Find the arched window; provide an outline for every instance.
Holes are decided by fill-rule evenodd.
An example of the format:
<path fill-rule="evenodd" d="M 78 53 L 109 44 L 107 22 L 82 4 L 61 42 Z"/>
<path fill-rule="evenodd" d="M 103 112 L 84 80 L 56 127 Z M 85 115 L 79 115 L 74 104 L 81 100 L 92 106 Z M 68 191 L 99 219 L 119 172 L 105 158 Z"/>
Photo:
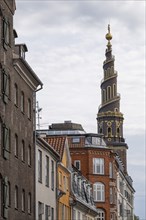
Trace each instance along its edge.
<path fill-rule="evenodd" d="M 28 196 L 28 212 L 30 215 L 31 211 L 31 193 L 29 193 Z"/>
<path fill-rule="evenodd" d="M 111 127 L 108 127 L 107 129 L 107 133 L 108 137 L 111 137 L 112 133 L 111 130 L 112 132 Z"/>
<path fill-rule="evenodd" d="M 115 74 L 114 73 L 114 68 L 115 67 L 111 66 L 111 75 Z"/>
<path fill-rule="evenodd" d="M 24 140 L 22 140 L 22 144 L 21 153 L 21 159 L 24 163 L 25 159 L 25 144 Z"/>
<path fill-rule="evenodd" d="M 100 209 L 98 209 L 98 212 L 97 217 L 98 215 L 97 220 L 105 220 L 105 214 L 104 210 Z"/>
<path fill-rule="evenodd" d="M 25 113 L 24 112 L 24 92 L 21 92 L 21 112 Z"/>
<path fill-rule="evenodd" d="M 117 96 L 116 95 L 116 84 L 114 82 L 113 87 L 113 97 Z"/>
<path fill-rule="evenodd" d="M 110 100 L 111 98 L 111 86 L 108 86 L 107 89 L 107 100 Z"/>
<path fill-rule="evenodd" d="M 15 209 L 18 209 L 18 188 L 19 187 L 15 186 L 15 190 L 14 194 L 15 192 L 14 199 L 14 203 Z"/>
<path fill-rule="evenodd" d="M 117 135 L 119 138 L 120 134 L 120 128 L 118 126 L 117 131 Z"/>
<path fill-rule="evenodd" d="M 16 83 L 14 86 L 14 103 L 17 107 L 18 105 L 18 87 Z"/>
<path fill-rule="evenodd" d="M 106 90 L 104 88 L 102 91 L 102 102 L 103 104 L 106 100 Z"/>
<path fill-rule="evenodd" d="M 102 134 L 103 133 L 102 128 L 100 128 L 99 133 Z"/>
<path fill-rule="evenodd" d="M 97 182 L 93 184 L 93 195 L 94 201 L 100 202 L 104 202 L 105 200 L 105 188 L 104 184 L 100 182 Z"/>
<path fill-rule="evenodd" d="M 29 144 L 28 149 L 28 166 L 31 166 L 31 146 Z"/>
<path fill-rule="evenodd" d="M 25 209 L 25 190 L 23 188 L 22 192 L 22 196 L 21 194 L 22 198 L 20 199 L 22 199 L 21 204 L 22 202 L 22 210 L 24 213 Z"/>
<path fill-rule="evenodd" d="M 28 118 L 31 119 L 31 101 L 32 100 L 28 99 Z"/>
<path fill-rule="evenodd" d="M 18 157 L 18 138 L 17 134 L 15 134 L 15 138 L 14 147 L 14 151 L 16 152 L 14 152 L 16 157 Z"/>
<path fill-rule="evenodd" d="M 110 75 L 110 68 L 108 66 L 107 71 L 107 77 L 111 76 Z"/>

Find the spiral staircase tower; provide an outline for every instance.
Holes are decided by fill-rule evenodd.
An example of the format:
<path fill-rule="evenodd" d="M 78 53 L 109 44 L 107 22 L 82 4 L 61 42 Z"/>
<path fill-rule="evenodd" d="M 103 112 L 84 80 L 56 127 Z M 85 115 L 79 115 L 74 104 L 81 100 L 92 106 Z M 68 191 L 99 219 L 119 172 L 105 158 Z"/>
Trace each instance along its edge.
<path fill-rule="evenodd" d="M 124 121 L 123 115 L 120 111 L 120 95 L 117 91 L 117 72 L 114 67 L 114 64 L 115 58 L 112 54 L 112 47 L 111 42 L 112 36 L 110 32 L 110 25 L 108 25 L 108 32 L 105 37 L 106 37 L 107 41 L 108 41 L 107 46 L 105 53 L 106 58 L 104 62 L 103 63 L 103 75 L 104 73 L 103 79 L 101 82 L 101 104 L 99 107 L 97 117 L 97 121 L 98 133 L 104 134 L 103 135 L 103 137 L 108 147 L 109 147 L 115 151 L 120 157 L 124 165 L 125 172 L 127 172 L 127 159 L 126 152 L 128 147 L 123 136 L 123 119 Z"/>

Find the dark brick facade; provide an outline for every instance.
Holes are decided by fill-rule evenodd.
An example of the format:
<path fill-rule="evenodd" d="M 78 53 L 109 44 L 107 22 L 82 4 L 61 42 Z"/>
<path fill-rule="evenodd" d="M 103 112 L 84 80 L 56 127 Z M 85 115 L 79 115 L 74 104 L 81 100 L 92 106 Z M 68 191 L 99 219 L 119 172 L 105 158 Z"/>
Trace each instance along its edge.
<path fill-rule="evenodd" d="M 39 85 L 42 85 L 40 81 L 24 59 L 21 49 L 24 45 L 15 46 L 15 42 L 16 32 L 13 31 L 13 17 L 15 10 L 15 0 L 2 0 L 0 3 L 0 219 L 21 220 L 35 220 L 35 159 L 34 136 L 35 113 L 33 109 L 33 104 L 35 104 L 35 91 Z M 23 205 L 22 202 L 22 192 L 24 192 L 23 201 Z M 19 52 L 15 49 L 19 47 L 20 48 Z"/>

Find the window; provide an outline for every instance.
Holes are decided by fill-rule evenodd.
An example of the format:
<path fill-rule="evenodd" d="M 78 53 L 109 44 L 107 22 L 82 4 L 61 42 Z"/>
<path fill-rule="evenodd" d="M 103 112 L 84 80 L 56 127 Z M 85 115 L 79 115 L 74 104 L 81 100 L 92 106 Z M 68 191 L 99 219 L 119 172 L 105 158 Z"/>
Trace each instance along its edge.
<path fill-rule="evenodd" d="M 42 216 L 44 213 L 44 204 L 40 202 L 38 202 L 38 220 L 42 220 Z"/>
<path fill-rule="evenodd" d="M 8 183 L 8 178 L 6 177 L 4 177 L 3 186 L 3 216 L 4 218 L 8 218 L 8 212 L 9 198 L 9 191 L 8 186 L 9 188 Z"/>
<path fill-rule="evenodd" d="M 74 162 L 74 166 L 79 170 L 81 170 L 81 165 L 80 160 L 75 160 Z"/>
<path fill-rule="evenodd" d="M 107 130 L 107 136 L 110 137 L 111 137 L 112 133 L 112 131 L 111 127 L 108 127 Z"/>
<path fill-rule="evenodd" d="M 81 217 L 81 214 L 79 210 L 78 212 L 78 219 L 82 218 Z"/>
<path fill-rule="evenodd" d="M 18 137 L 16 133 L 15 135 L 14 139 L 15 137 L 14 142 L 14 153 L 17 158 L 18 156 Z"/>
<path fill-rule="evenodd" d="M 8 101 L 9 96 L 10 98 L 10 77 L 3 68 L 2 72 L 3 76 L 2 86 L 3 98 L 4 103 L 7 103 Z"/>
<path fill-rule="evenodd" d="M 64 190 L 66 193 L 66 176 L 63 176 L 63 184 Z"/>
<path fill-rule="evenodd" d="M 76 211 L 77 210 L 73 209 L 73 220 L 76 220 Z"/>
<path fill-rule="evenodd" d="M 117 96 L 116 95 L 116 84 L 113 84 L 113 97 Z"/>
<path fill-rule="evenodd" d="M 105 220 L 105 212 L 103 210 L 99 209 L 98 209 L 98 213 L 97 217 L 98 215 L 97 220 Z"/>
<path fill-rule="evenodd" d="M 45 169 L 45 182 L 47 187 L 49 187 L 49 158 L 50 157 L 46 156 L 46 160 Z"/>
<path fill-rule="evenodd" d="M 24 100 L 25 102 L 24 97 L 24 92 L 21 92 L 21 112 L 25 113 L 24 112 L 25 109 L 23 108 L 25 107 Z"/>
<path fill-rule="evenodd" d="M 28 118 L 31 119 L 31 101 L 32 100 L 28 99 Z"/>
<path fill-rule="evenodd" d="M 21 154 L 21 159 L 24 163 L 25 159 L 25 143 L 23 139 L 22 141 Z"/>
<path fill-rule="evenodd" d="M 62 172 L 59 171 L 59 186 L 62 186 Z"/>
<path fill-rule="evenodd" d="M 41 182 L 42 182 L 42 153 L 39 149 L 38 151 L 38 181 Z"/>
<path fill-rule="evenodd" d="M 108 86 L 107 89 L 107 100 L 110 100 L 111 98 L 111 86 Z"/>
<path fill-rule="evenodd" d="M 109 164 L 109 177 L 112 178 L 113 178 L 113 166 L 111 162 Z"/>
<path fill-rule="evenodd" d="M 10 147 L 10 129 L 7 128 L 5 124 L 3 124 L 3 155 L 5 159 L 9 159 Z"/>
<path fill-rule="evenodd" d="M 102 158 L 93 158 L 93 173 L 96 174 L 104 174 L 104 159 Z"/>
<path fill-rule="evenodd" d="M 67 176 L 66 178 L 66 189 L 68 192 L 69 189 L 69 185 L 68 187 L 69 181 Z"/>
<path fill-rule="evenodd" d="M 113 189 L 114 188 L 110 187 L 110 204 L 113 204 Z"/>
<path fill-rule="evenodd" d="M 21 197 L 22 201 L 22 210 L 24 213 L 25 209 L 25 190 L 23 188 L 22 193 L 22 199 Z"/>
<path fill-rule="evenodd" d="M 118 126 L 117 131 L 117 135 L 119 138 L 120 134 L 120 128 Z"/>
<path fill-rule="evenodd" d="M 106 99 L 106 90 L 104 88 L 102 91 L 102 103 L 105 103 Z"/>
<path fill-rule="evenodd" d="M 80 143 L 80 138 L 78 137 L 73 137 L 72 139 L 72 143 Z"/>
<path fill-rule="evenodd" d="M 51 220 L 54 220 L 54 208 L 52 206 L 51 211 Z"/>
<path fill-rule="evenodd" d="M 29 193 L 28 196 L 28 213 L 31 214 L 31 193 Z"/>
<path fill-rule="evenodd" d="M 99 182 L 98 182 L 94 184 L 93 187 L 93 193 L 94 201 L 103 202 L 105 201 L 105 188 L 104 184 L 103 184 Z"/>
<path fill-rule="evenodd" d="M 3 46 L 7 51 L 7 46 L 10 45 L 10 26 L 9 21 L 5 18 L 3 18 Z"/>
<path fill-rule="evenodd" d="M 8 197 L 8 205 L 10 208 L 11 202 L 11 186 L 9 181 L 8 183 L 7 193 Z"/>
<path fill-rule="evenodd" d="M 53 191 L 54 189 L 54 162 L 55 161 L 51 160 L 51 187 Z"/>
<path fill-rule="evenodd" d="M 14 103 L 17 107 L 18 105 L 18 87 L 16 83 L 14 86 Z"/>
<path fill-rule="evenodd" d="M 49 220 L 50 212 L 50 206 L 46 205 L 45 206 L 45 220 Z"/>
<path fill-rule="evenodd" d="M 31 146 L 29 144 L 28 149 L 28 165 L 31 166 Z"/>
<path fill-rule="evenodd" d="M 14 199 L 14 203 L 15 209 L 18 209 L 18 188 L 19 187 L 15 186 L 15 190 L 14 194 L 15 192 Z"/>

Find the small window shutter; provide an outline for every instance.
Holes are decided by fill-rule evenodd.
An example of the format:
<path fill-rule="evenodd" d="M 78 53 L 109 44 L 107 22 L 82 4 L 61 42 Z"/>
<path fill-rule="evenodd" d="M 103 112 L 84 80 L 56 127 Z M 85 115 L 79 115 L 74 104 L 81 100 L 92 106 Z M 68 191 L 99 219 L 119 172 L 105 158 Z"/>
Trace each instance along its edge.
<path fill-rule="evenodd" d="M 3 151 L 4 155 L 3 155 L 5 159 L 9 159 L 9 152 L 10 154 L 9 147 L 9 133 L 10 133 L 9 129 L 5 127 L 5 126 L 4 124 L 3 131 Z"/>
<path fill-rule="evenodd" d="M 9 81 L 7 80 L 9 80 L 8 77 L 8 76 L 4 70 L 3 71 L 3 100 L 6 104 L 8 102 L 9 88 Z"/>
<path fill-rule="evenodd" d="M 4 194 L 3 195 L 3 216 L 6 220 L 8 217 L 8 177 L 5 177 L 4 179 L 3 190 Z"/>

